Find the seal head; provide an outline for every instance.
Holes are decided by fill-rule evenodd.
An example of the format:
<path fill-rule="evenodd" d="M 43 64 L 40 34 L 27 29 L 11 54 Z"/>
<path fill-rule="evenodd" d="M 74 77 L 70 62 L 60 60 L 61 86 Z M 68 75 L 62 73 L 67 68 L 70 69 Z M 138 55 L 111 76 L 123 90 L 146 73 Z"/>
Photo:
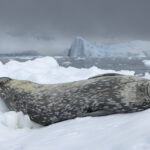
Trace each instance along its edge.
<path fill-rule="evenodd" d="M 5 98 L 6 94 L 4 91 L 6 90 L 4 90 L 5 88 L 5 84 L 9 81 L 13 79 L 6 77 L 1 77 L 0 80 L 0 96 L 1 98 Z"/>

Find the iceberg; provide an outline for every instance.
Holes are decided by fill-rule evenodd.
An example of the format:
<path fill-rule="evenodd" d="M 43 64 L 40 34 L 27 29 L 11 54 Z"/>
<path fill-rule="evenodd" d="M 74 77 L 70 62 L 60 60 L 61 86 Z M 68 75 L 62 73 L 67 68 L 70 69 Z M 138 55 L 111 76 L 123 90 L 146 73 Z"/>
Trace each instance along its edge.
<path fill-rule="evenodd" d="M 146 41 L 139 41 L 139 40 L 127 42 L 122 43 L 108 44 L 98 43 L 100 44 L 93 44 L 89 43 L 81 37 L 77 37 L 72 43 L 70 48 L 69 51 L 68 56 L 73 57 L 141 57 L 149 57 L 150 55 L 150 42 Z"/>
<path fill-rule="evenodd" d="M 72 43 L 70 50 L 69 48 L 69 53 L 68 55 L 72 57 L 91 57 L 104 56 L 106 55 L 105 48 L 102 46 L 106 46 L 102 44 L 99 44 L 99 46 L 93 45 L 89 43 L 81 37 L 77 37 Z"/>

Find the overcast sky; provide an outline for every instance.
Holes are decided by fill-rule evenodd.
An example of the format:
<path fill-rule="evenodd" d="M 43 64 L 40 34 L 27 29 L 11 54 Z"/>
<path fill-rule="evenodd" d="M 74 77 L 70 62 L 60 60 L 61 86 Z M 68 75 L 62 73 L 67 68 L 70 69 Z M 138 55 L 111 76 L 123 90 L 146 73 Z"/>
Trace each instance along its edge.
<path fill-rule="evenodd" d="M 91 42 L 97 41 L 114 42 L 132 40 L 150 40 L 150 0 L 0 0 L 0 52 L 8 52 L 26 50 L 35 50 L 40 51 L 43 53 L 56 54 L 60 52 L 69 47 L 73 39 L 77 36 L 81 36 L 87 40 Z"/>

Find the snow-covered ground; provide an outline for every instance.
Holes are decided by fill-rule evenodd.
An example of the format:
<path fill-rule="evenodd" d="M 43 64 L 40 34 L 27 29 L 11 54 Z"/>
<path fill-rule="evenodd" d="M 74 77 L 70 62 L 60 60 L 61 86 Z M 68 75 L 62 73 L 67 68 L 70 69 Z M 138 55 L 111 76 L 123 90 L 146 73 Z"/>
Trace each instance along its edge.
<path fill-rule="evenodd" d="M 79 118 L 67 121 L 62 122 L 45 127 L 43 127 L 37 124 L 32 122 L 28 117 L 20 112 L 9 111 L 1 99 L 0 104 L 0 150 L 150 150 L 150 118 L 149 120 L 150 113 L 150 109 L 142 112 L 129 114 L 125 114 L 113 115 L 102 117 L 91 117 Z M 11 61 L 4 65 L 5 64 L 0 63 L 0 77 L 5 76 L 10 77 L 15 79 L 30 80 L 39 83 L 52 83 L 67 82 L 84 79 L 99 74 L 114 72 L 116 71 L 111 70 L 104 70 L 93 67 L 89 69 L 79 69 L 71 67 L 67 68 L 60 67 L 54 59 L 50 57 L 44 57 L 31 61 L 23 62 Z M 116 73 L 134 75 L 134 71 L 120 71 Z M 147 73 L 145 77 L 150 79 L 150 75 Z"/>

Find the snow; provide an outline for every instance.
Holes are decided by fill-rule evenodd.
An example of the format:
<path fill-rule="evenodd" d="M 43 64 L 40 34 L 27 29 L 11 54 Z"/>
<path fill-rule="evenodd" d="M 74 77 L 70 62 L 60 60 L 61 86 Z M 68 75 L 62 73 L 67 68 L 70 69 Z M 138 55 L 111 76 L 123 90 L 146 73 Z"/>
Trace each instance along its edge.
<path fill-rule="evenodd" d="M 150 42 L 146 41 L 142 41 L 138 40 L 134 41 L 111 44 L 110 45 L 101 43 L 91 44 L 89 43 L 81 37 L 77 37 L 72 43 L 71 47 L 69 51 L 69 56 L 74 57 L 145 57 L 150 56 Z"/>
<path fill-rule="evenodd" d="M 150 67 L 150 60 L 143 60 L 143 62 L 145 65 Z"/>
<path fill-rule="evenodd" d="M 142 112 L 135 113 L 129 114 L 125 114 L 111 115 L 103 117 L 92 117 L 78 118 L 43 127 L 31 121 L 28 116 L 20 112 L 9 111 L 2 100 L 0 102 L 0 150 L 150 150 L 150 118 L 149 120 L 150 113 L 150 109 Z M 39 83 L 49 83 L 68 82 L 78 80 L 85 79 L 94 75 L 111 72 L 116 72 L 112 70 L 104 70 L 93 67 L 89 69 L 79 69 L 71 67 L 67 68 L 60 67 L 54 59 L 50 57 L 43 57 L 35 60 L 24 62 L 11 61 L 6 64 L 0 63 L 0 77 L 5 76 L 17 79 L 26 80 L 30 80 Z M 117 73 L 125 74 L 134 75 L 134 71 L 121 71 Z M 150 77 L 150 76 L 147 72 L 145 78 Z"/>
<path fill-rule="evenodd" d="M 37 129 L 25 139 L 25 149 L 30 150 L 46 150 L 50 149 L 55 150 L 128 150 L 126 149 L 133 150 L 150 150 L 150 133 L 149 126 L 150 122 L 149 118 L 150 110 L 148 110 L 140 113 L 136 113 L 128 115 L 115 115 L 104 117 L 99 117 L 95 118 L 89 117 L 83 118 L 79 118 L 72 120 L 67 121 L 46 127 L 41 129 L 37 133 Z M 40 141 L 39 137 L 42 139 Z"/>
<path fill-rule="evenodd" d="M 0 63 L 0 77 L 10 77 L 14 79 L 24 80 L 28 80 L 39 83 L 46 83 L 44 84 L 52 83 L 56 83 L 69 82 L 77 80 L 87 79 L 89 77 L 94 76 L 98 74 L 109 73 L 113 72 L 114 74 L 115 72 L 117 73 L 134 75 L 134 71 L 127 71 L 123 70 L 119 72 L 118 72 L 111 70 L 106 70 L 100 69 L 96 67 L 93 67 L 89 69 L 79 69 L 71 67 L 66 68 L 62 67 L 59 66 L 56 60 L 51 57 L 45 57 L 43 58 L 39 58 L 33 61 L 31 60 L 24 62 L 20 62 L 12 60 L 5 64 Z"/>

